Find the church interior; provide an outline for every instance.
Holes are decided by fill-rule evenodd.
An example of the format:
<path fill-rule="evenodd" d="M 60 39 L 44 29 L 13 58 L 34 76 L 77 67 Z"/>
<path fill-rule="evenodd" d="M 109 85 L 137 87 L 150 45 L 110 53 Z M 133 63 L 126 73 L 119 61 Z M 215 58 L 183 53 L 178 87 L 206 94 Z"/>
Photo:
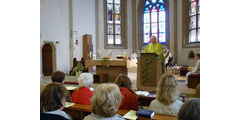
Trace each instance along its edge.
<path fill-rule="evenodd" d="M 86 73 L 91 73 L 93 82 L 90 88 L 94 95 L 97 94 L 94 90 L 103 84 L 110 83 L 115 84 L 120 75 L 125 75 L 130 79 L 131 85 L 131 90 L 137 97 L 138 109 L 133 109 L 138 112 L 139 109 L 153 110 L 155 115 L 149 118 L 156 120 L 187 120 L 190 118 L 181 118 L 182 109 L 186 109 L 190 111 L 190 108 L 186 108 L 185 103 L 197 99 L 199 102 L 198 110 L 191 108 L 193 111 L 190 116 L 195 116 L 196 120 L 200 120 L 200 100 L 200 5 L 200 0 L 40 0 L 40 86 L 46 86 L 52 83 L 53 75 L 58 70 L 65 75 L 63 84 L 72 98 L 72 102 L 67 102 L 62 110 L 69 115 L 71 119 L 75 120 L 88 119 L 91 112 L 95 114 L 90 105 L 75 102 L 74 92 L 81 88 L 79 80 Z M 161 79 L 169 78 L 174 75 L 174 80 L 177 97 L 175 101 L 181 101 L 181 106 L 177 109 L 176 113 L 165 113 L 160 110 L 151 109 L 154 100 L 159 98 L 158 92 Z M 117 113 L 127 119 L 125 115 L 132 109 L 122 109 L 122 104 Z M 147 119 L 143 117 L 137 117 L 138 120 Z M 164 105 L 164 107 L 173 105 L 174 101 L 169 105 Z M 154 47 L 155 44 L 161 46 L 160 48 Z M 150 52 L 146 52 L 148 48 Z M 171 96 L 170 93 L 166 96 Z M 132 99 L 127 100 L 132 102 Z M 155 38 L 156 43 L 153 42 Z"/>

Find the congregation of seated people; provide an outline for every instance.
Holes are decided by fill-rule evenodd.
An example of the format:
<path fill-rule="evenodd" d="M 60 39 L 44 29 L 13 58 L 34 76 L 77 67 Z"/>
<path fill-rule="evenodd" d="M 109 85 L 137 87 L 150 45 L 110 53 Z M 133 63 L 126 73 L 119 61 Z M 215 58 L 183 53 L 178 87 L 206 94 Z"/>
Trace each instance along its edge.
<path fill-rule="evenodd" d="M 118 109 L 133 110 L 137 111 L 140 107 L 138 103 L 138 97 L 132 90 L 132 84 L 130 79 L 127 75 L 121 74 L 115 79 L 114 83 L 103 83 L 99 85 L 91 92 L 90 88 L 93 84 L 93 75 L 90 73 L 83 73 L 77 78 L 79 85 L 78 89 L 72 93 L 72 96 L 69 96 L 69 93 L 63 85 L 64 77 L 65 76 L 63 72 L 57 71 L 52 74 L 52 82 L 42 88 L 41 89 L 40 115 L 41 120 L 69 120 L 73 119 L 66 113 L 62 109 L 64 108 L 65 102 L 72 100 L 73 103 L 91 105 L 92 114 L 85 116 L 84 120 L 125 120 L 121 115 L 117 114 Z M 152 100 L 149 106 L 146 106 L 146 108 L 155 112 L 155 114 L 160 114 L 174 116 L 178 117 L 179 120 L 200 120 L 200 99 L 190 99 L 183 103 L 179 97 L 179 94 L 177 90 L 177 83 L 175 79 L 174 75 L 168 74 L 164 74 L 160 79 L 157 85 L 156 94 L 156 99 Z"/>

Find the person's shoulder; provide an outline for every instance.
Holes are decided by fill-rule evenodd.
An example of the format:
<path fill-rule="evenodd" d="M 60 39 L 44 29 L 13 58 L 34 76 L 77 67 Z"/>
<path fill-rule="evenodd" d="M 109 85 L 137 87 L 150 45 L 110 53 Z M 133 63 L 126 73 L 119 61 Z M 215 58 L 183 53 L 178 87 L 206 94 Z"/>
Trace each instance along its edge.
<path fill-rule="evenodd" d="M 181 106 L 183 103 L 181 100 L 176 100 L 174 103 Z"/>
<path fill-rule="evenodd" d="M 125 87 L 120 87 L 120 91 L 123 92 L 127 92 L 125 93 L 136 95 L 135 92 L 134 92 L 131 90 Z"/>
<path fill-rule="evenodd" d="M 108 118 L 97 115 L 96 115 L 92 113 L 92 114 L 89 115 L 84 118 L 84 120 L 125 120 L 121 115 L 117 114 L 112 117 L 110 117 Z"/>
<path fill-rule="evenodd" d="M 152 107 L 157 106 L 155 105 L 160 105 L 160 103 L 157 99 L 153 99 L 155 100 L 152 100 L 149 106 Z"/>
<path fill-rule="evenodd" d="M 51 114 L 40 112 L 40 120 L 68 120 L 68 119 L 64 117 L 59 115 Z"/>
<path fill-rule="evenodd" d="M 96 115 L 92 113 L 89 115 L 85 116 L 83 120 L 97 120 L 102 119 L 104 118 L 98 115 Z"/>
<path fill-rule="evenodd" d="M 112 117 L 112 119 L 117 120 L 125 120 L 121 115 L 117 114 L 116 115 Z"/>

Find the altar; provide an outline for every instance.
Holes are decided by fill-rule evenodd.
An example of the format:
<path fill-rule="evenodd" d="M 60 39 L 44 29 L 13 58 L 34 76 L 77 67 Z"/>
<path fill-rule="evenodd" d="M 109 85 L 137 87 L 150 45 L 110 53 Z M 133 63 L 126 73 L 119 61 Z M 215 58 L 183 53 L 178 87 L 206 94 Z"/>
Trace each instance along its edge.
<path fill-rule="evenodd" d="M 111 82 L 115 81 L 115 80 L 118 75 L 122 73 L 122 74 L 126 74 L 127 76 L 128 72 L 127 65 L 127 60 L 109 60 L 108 65 L 108 67 L 104 67 L 101 62 L 101 60 L 87 60 L 86 62 L 86 66 L 89 67 L 96 66 L 96 74 L 107 74 L 108 76 L 108 80 Z"/>

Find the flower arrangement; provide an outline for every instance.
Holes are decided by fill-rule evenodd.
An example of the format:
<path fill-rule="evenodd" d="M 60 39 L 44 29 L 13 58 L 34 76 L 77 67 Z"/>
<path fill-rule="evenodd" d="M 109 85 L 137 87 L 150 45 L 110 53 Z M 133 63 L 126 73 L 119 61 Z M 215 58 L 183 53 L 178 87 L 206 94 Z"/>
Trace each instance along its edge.
<path fill-rule="evenodd" d="M 103 67 L 104 68 L 105 68 L 109 67 L 109 63 L 110 61 L 108 57 L 104 57 L 101 59 L 101 63 Z"/>
<path fill-rule="evenodd" d="M 73 69 L 73 75 L 78 76 L 81 74 L 84 68 L 82 65 L 83 64 L 78 63 Z"/>

